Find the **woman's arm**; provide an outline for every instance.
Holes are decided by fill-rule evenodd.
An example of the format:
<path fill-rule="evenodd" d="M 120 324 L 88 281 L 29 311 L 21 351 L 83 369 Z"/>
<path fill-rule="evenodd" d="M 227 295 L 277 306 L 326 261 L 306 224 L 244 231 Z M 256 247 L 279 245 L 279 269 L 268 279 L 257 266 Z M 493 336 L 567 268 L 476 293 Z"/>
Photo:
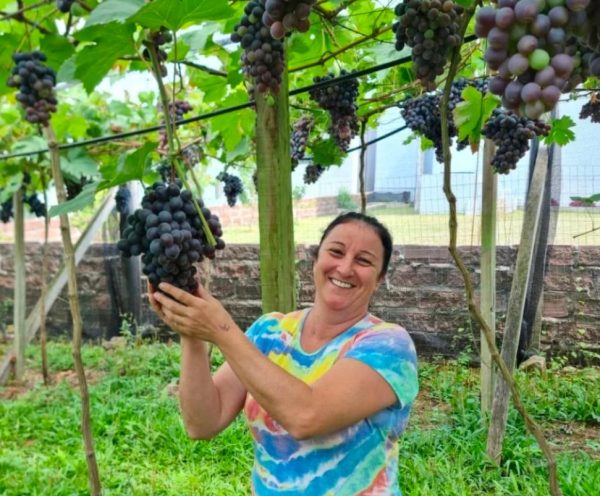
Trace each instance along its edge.
<path fill-rule="evenodd" d="M 296 378 L 266 358 L 247 338 L 218 301 L 201 287 L 197 298 L 169 285 L 161 285 L 161 289 L 171 297 L 156 292 L 155 297 L 162 306 L 166 322 L 177 332 L 183 336 L 194 337 L 215 343 L 222 351 L 230 367 L 243 385 L 266 411 L 295 438 L 302 439 L 337 431 L 395 403 L 398 399 L 388 382 L 373 369 L 362 362 L 352 359 L 342 359 L 338 362 L 314 384 L 309 385 Z"/>
<path fill-rule="evenodd" d="M 206 342 L 198 339 L 181 336 L 181 365 L 179 389 L 180 403 L 184 422 L 188 435 L 194 439 L 210 439 L 227 427 L 235 418 L 243 406 L 246 396 L 246 390 L 226 362 L 212 377 L 210 363 Z M 150 302 L 155 311 L 165 320 L 162 307 L 151 290 L 149 297 Z"/>

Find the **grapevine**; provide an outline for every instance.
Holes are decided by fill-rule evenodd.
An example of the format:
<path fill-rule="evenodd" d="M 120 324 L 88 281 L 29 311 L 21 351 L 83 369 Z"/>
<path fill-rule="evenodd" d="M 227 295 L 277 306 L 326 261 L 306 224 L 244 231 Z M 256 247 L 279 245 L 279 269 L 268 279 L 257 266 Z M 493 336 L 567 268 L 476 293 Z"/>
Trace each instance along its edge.
<path fill-rule="evenodd" d="M 461 42 L 461 38 L 459 34 L 460 16 L 463 12 L 463 8 L 450 0 L 405 0 L 395 7 L 395 14 L 400 18 L 393 26 L 396 38 L 395 48 L 399 51 L 403 50 L 406 45 L 412 48 L 411 54 L 414 71 L 418 79 L 429 89 L 435 86 L 435 78 L 443 73 L 452 47 L 458 46 Z"/>
<path fill-rule="evenodd" d="M 169 112 L 171 125 L 175 125 L 176 122 L 182 119 L 186 113 L 190 112 L 193 108 L 189 102 L 182 100 L 176 100 L 169 103 Z M 167 133 L 164 128 L 159 131 L 159 151 L 166 151 L 168 148 L 168 142 Z M 159 110 L 163 110 L 159 108 Z"/>
<path fill-rule="evenodd" d="M 239 42 L 244 51 L 242 55 L 242 62 L 244 73 L 253 83 L 247 89 L 252 96 L 255 90 L 261 93 L 265 93 L 269 91 L 278 92 L 284 67 L 284 51 L 282 42 L 272 36 L 271 31 L 263 22 L 263 15 L 265 15 L 265 0 L 250 0 L 244 10 L 245 14 L 238 24 L 234 27 L 234 31 L 231 35 L 231 42 Z"/>
<path fill-rule="evenodd" d="M 217 179 L 223 183 L 223 191 L 226 196 L 228 205 L 232 207 L 236 204 L 238 197 L 244 190 L 242 182 L 238 177 L 223 171 L 217 175 Z"/>
<path fill-rule="evenodd" d="M 24 108 L 26 113 L 25 117 L 28 122 L 40 124 L 47 127 L 50 118 L 50 114 L 56 111 L 57 102 L 54 91 L 54 87 L 56 83 L 56 76 L 54 71 L 43 63 L 47 58 L 42 52 L 39 51 L 16 53 L 11 56 L 16 64 L 6 85 L 19 88 L 16 98 Z"/>
<path fill-rule="evenodd" d="M 482 129 L 482 134 L 493 141 L 498 148 L 492 160 L 491 164 L 497 173 L 506 174 L 516 167 L 518 160 L 523 157 L 529 148 L 529 140 L 537 136 L 544 136 L 549 133 L 550 127 L 541 121 L 529 119 L 504 109 L 495 109 L 490 118 Z"/>
<path fill-rule="evenodd" d="M 198 284 L 194 276 L 197 271 L 194 264 L 206 257 L 211 259 L 215 257 L 215 250 L 222 250 L 226 246 L 221 237 L 223 233 L 218 217 L 214 215 L 204 206 L 202 200 L 198 201 L 211 232 L 216 237 L 216 244 L 213 248 L 209 243 L 203 230 L 201 218 L 197 214 L 191 192 L 182 188 L 182 182 L 178 180 L 172 182 L 157 182 L 145 190 L 141 206 L 127 220 L 128 226 L 123 232 L 117 246 L 125 257 L 142 255 L 143 273 L 147 275 L 150 284 L 156 289 L 161 282 L 168 282 L 191 293 L 196 291 Z"/>
<path fill-rule="evenodd" d="M 329 132 L 336 142 L 337 146 L 344 152 L 348 150 L 351 139 L 358 133 L 358 118 L 356 114 L 357 107 L 356 102 L 358 94 L 358 80 L 355 78 L 350 78 L 338 83 L 325 86 L 319 86 L 309 90 L 310 97 L 323 109 L 329 112 L 330 116 L 330 121 Z M 313 78 L 315 83 L 319 83 L 332 80 L 336 77 L 331 73 L 325 76 Z M 342 70 L 339 75 L 344 76 L 350 74 L 346 71 Z"/>

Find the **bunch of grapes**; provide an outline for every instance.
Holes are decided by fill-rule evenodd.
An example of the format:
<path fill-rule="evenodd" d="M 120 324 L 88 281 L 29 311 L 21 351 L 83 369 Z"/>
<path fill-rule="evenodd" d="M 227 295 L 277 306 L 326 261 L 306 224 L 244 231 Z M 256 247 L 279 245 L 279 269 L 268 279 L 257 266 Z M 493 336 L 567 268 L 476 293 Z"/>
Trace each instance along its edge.
<path fill-rule="evenodd" d="M 28 205 L 32 213 L 37 217 L 45 217 L 47 212 L 46 205 L 38 198 L 37 194 L 34 193 L 30 195 L 24 195 L 23 198 L 24 203 Z"/>
<path fill-rule="evenodd" d="M 281 39 L 288 33 L 295 29 L 300 32 L 307 32 L 311 24 L 308 19 L 312 6 L 316 0 L 266 0 L 264 3 L 265 10 L 262 16 L 262 21 L 265 26 L 269 27 L 271 36 L 275 39 Z"/>
<path fill-rule="evenodd" d="M 13 216 L 13 202 L 11 198 L 0 204 L 0 221 L 3 223 L 9 223 Z"/>
<path fill-rule="evenodd" d="M 53 89 L 56 83 L 56 76 L 54 71 L 43 63 L 47 58 L 42 52 L 37 51 L 30 52 L 14 53 L 12 57 L 15 64 L 6 85 L 19 88 L 16 98 L 26 111 L 26 120 L 32 123 L 38 123 L 44 126 L 48 125 L 50 114 L 56 111 L 57 100 Z"/>
<path fill-rule="evenodd" d="M 489 6 L 480 8 L 477 13 L 475 31 L 479 37 L 486 37 L 488 42 L 485 59 L 491 69 L 497 71 L 497 75 L 490 80 L 489 88 L 492 93 L 502 96 L 503 107 L 523 114 L 532 119 L 537 119 L 546 111 L 552 110 L 560 98 L 561 92 L 569 92 L 582 81 L 582 72 L 576 68 L 581 65 L 592 74 L 600 75 L 600 58 L 592 51 L 587 61 L 582 60 L 580 50 L 584 48 L 578 38 L 585 37 L 594 29 L 591 25 L 588 10 L 598 8 L 591 5 L 589 0 L 553 0 L 546 2 L 535 0 L 498 0 L 497 8 Z"/>
<path fill-rule="evenodd" d="M 72 177 L 65 175 L 64 177 L 64 181 L 67 192 L 67 198 L 70 200 L 78 196 L 86 185 L 92 182 L 92 179 L 85 176 L 80 176 L 82 177 L 76 179 Z"/>
<path fill-rule="evenodd" d="M 189 102 L 182 100 L 176 100 L 172 102 L 169 102 L 169 115 L 171 124 L 174 125 L 178 121 L 182 119 L 186 113 L 190 112 L 193 108 Z M 161 129 L 159 132 L 159 150 L 163 151 L 168 149 L 168 139 L 166 129 Z M 159 111 L 163 111 L 161 107 L 159 107 Z"/>
<path fill-rule="evenodd" d="M 227 202 L 230 207 L 232 207 L 236 204 L 238 197 L 244 190 L 243 184 L 239 177 L 229 174 L 223 170 L 217 175 L 217 179 L 223 183 L 223 191 L 227 199 Z"/>
<path fill-rule="evenodd" d="M 131 193 L 129 189 L 126 185 L 120 185 L 115 196 L 115 200 L 116 208 L 117 212 L 121 214 L 127 214 L 129 210 L 131 201 Z"/>
<path fill-rule="evenodd" d="M 600 123 L 600 94 L 596 93 L 591 95 L 590 101 L 584 104 L 581 109 L 580 114 L 580 118 L 583 119 L 590 118 L 591 122 L 596 123 Z"/>
<path fill-rule="evenodd" d="M 314 125 L 314 119 L 310 116 L 302 116 L 294 123 L 290 142 L 290 146 L 292 163 L 292 171 L 298 163 L 304 156 L 309 135 Z"/>
<path fill-rule="evenodd" d="M 320 177 L 327 168 L 319 164 L 311 164 L 307 165 L 303 179 L 305 184 L 314 184 Z"/>
<path fill-rule="evenodd" d="M 65 13 L 70 12 L 71 7 L 74 2 L 74 0 L 56 0 L 56 4 L 58 9 L 60 12 Z"/>
<path fill-rule="evenodd" d="M 127 220 L 128 226 L 123 232 L 117 246 L 125 257 L 142 255 L 143 271 L 155 289 L 162 282 L 168 282 L 191 293 L 195 292 L 198 286 L 195 276 L 196 270 L 194 264 L 206 257 L 211 259 L 215 257 L 215 250 L 224 248 L 225 244 L 221 238 L 223 232 L 218 218 L 199 201 L 202 213 L 211 231 L 216 239 L 216 247 L 210 246 L 202 227 L 202 219 L 197 214 L 192 198 L 192 193 L 181 189 L 181 181 L 175 181 L 170 183 L 158 182 L 146 189 L 142 202 L 142 208 L 136 210 Z"/>
<path fill-rule="evenodd" d="M 523 157 L 529 148 L 529 141 L 537 136 L 546 136 L 549 132 L 551 127 L 540 121 L 530 119 L 524 116 L 520 116 L 509 110 L 499 108 L 494 110 L 490 118 L 482 129 L 482 134 L 493 141 L 497 148 L 491 164 L 497 173 L 506 174 L 516 167 L 518 160 Z"/>
<path fill-rule="evenodd" d="M 173 41 L 172 35 L 167 28 L 162 27 L 157 31 L 153 31 L 149 33 L 145 43 L 152 46 L 156 53 L 160 72 L 163 78 L 167 76 L 167 69 L 165 63 L 168 57 L 167 52 L 161 47 L 164 45 Z M 151 60 L 149 48 L 145 47 L 142 53 L 142 57 L 147 61 Z"/>
<path fill-rule="evenodd" d="M 451 48 L 457 46 L 462 42 L 459 34 L 460 22 L 460 16 L 463 12 L 463 8 L 450 0 L 404 0 L 395 7 L 395 14 L 400 18 L 393 26 L 396 38 L 396 50 L 401 51 L 407 45 L 412 48 L 412 58 L 414 71 L 418 79 L 429 89 L 434 86 L 435 78 L 443 73 Z"/>
<path fill-rule="evenodd" d="M 358 94 L 358 80 L 355 78 L 350 78 L 341 82 L 324 86 L 320 86 L 309 90 L 310 97 L 323 109 L 329 112 L 330 116 L 330 121 L 329 132 L 336 142 L 337 146 L 344 152 L 348 150 L 351 139 L 358 133 L 358 118 L 356 114 L 357 107 L 356 102 Z M 335 79 L 334 75 L 330 73 L 326 76 L 313 78 L 314 83 L 318 83 Z M 346 71 L 342 70 L 339 76 L 344 76 L 350 74 Z"/>
<path fill-rule="evenodd" d="M 274 92 L 278 92 L 281 82 L 281 77 L 284 67 L 284 55 L 283 44 L 271 35 L 271 30 L 264 24 L 263 19 L 265 15 L 265 0 L 250 0 L 244 10 L 245 14 L 235 28 L 230 40 L 236 43 L 239 42 L 244 50 L 242 57 L 242 62 L 244 73 L 253 83 L 248 89 L 250 96 L 254 95 L 255 90 L 261 93 L 265 93 L 270 90 Z"/>

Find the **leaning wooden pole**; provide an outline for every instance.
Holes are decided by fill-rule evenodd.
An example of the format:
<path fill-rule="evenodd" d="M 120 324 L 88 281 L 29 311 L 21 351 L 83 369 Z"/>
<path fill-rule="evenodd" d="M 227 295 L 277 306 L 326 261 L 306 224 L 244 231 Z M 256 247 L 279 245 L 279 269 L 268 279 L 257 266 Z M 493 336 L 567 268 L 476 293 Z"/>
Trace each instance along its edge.
<path fill-rule="evenodd" d="M 77 374 L 81 398 L 82 416 L 81 424 L 88 472 L 88 480 L 92 496 L 98 496 L 102 493 L 91 428 L 90 402 L 87 382 L 81 356 L 82 330 L 82 322 L 79 304 L 74 248 L 71 237 L 69 220 L 67 214 L 61 214 L 60 219 L 60 225 L 68 277 L 68 296 L 73 324 L 72 351 L 75 369 Z M 60 156 L 57 141 L 53 130 L 49 124 L 43 128 L 50 152 L 52 173 L 59 205 L 67 200 L 64 182 L 60 166 Z"/>
<path fill-rule="evenodd" d="M 480 285 L 480 308 L 482 316 L 492 331 L 495 333 L 496 323 L 495 317 L 496 307 L 496 221 L 497 199 L 497 176 L 494 172 L 491 163 L 495 150 L 494 143 L 487 138 L 484 142 L 483 163 L 482 200 L 481 223 L 481 244 L 480 267 L 481 272 Z M 491 353 L 483 331 L 481 329 L 480 346 L 480 379 L 481 401 L 481 412 L 484 418 L 488 417 L 491 412 L 494 386 L 494 368 Z"/>
<path fill-rule="evenodd" d="M 293 227 L 289 115 L 287 71 L 284 71 L 280 90 L 271 97 L 256 93 L 256 139 L 260 248 L 260 263 L 262 308 L 263 312 L 278 311 L 286 313 L 295 309 L 296 294 L 295 275 L 295 253 Z"/>
<path fill-rule="evenodd" d="M 539 154 L 536 161 L 528 196 L 515 268 L 508 305 L 501 354 L 510 372 L 514 371 L 524 308 L 530 276 L 536 237 L 538 230 L 547 169 L 547 160 L 544 154 Z M 494 460 L 500 460 L 508 413 L 509 387 L 506 381 L 499 377 L 496 382 L 492 413 L 487 442 L 487 454 Z"/>
<path fill-rule="evenodd" d="M 20 381 L 23 377 L 25 369 L 26 328 L 25 324 L 26 308 L 26 279 L 25 256 L 24 216 L 23 193 L 22 187 L 13 194 L 14 230 L 14 279 L 15 283 L 14 288 L 13 312 L 14 336 L 14 347 L 15 351 L 14 360 L 14 377 L 16 381 Z"/>

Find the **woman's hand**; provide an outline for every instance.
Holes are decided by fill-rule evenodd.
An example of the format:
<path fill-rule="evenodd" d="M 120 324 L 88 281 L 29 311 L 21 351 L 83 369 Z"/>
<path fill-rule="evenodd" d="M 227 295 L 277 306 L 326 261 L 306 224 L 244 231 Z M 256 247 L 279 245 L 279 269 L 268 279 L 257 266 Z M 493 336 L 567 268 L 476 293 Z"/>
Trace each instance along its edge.
<path fill-rule="evenodd" d="M 190 294 L 167 283 L 161 283 L 158 289 L 161 291 L 149 292 L 150 303 L 159 316 L 169 327 L 182 336 L 194 339 L 199 339 L 215 343 L 220 335 L 236 326 L 232 318 L 219 301 L 200 285 L 195 295 Z"/>

